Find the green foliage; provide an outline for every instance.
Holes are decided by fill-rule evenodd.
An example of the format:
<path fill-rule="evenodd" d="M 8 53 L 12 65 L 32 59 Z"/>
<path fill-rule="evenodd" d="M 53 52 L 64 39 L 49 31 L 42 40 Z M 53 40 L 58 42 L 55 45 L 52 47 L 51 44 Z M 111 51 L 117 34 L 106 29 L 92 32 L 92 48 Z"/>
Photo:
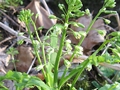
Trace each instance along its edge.
<path fill-rule="evenodd" d="M 7 54 L 11 55 L 11 59 L 13 60 L 11 60 L 14 66 L 14 67 L 16 71 L 16 67 L 15 62 L 18 61 L 14 59 L 14 55 L 18 54 L 19 53 L 14 47 L 10 47 L 8 51 L 7 50 Z"/>
<path fill-rule="evenodd" d="M 31 88 L 35 86 L 38 87 L 39 90 L 41 90 L 42 87 L 42 90 L 53 90 L 49 88 L 51 87 L 49 87 L 42 81 L 38 78 L 34 76 L 29 76 L 28 74 L 19 72 L 8 71 L 6 75 L 5 76 L 1 76 L 0 81 L 2 84 L 2 81 L 7 79 L 8 80 L 14 80 L 15 86 L 16 86 L 16 90 L 22 90 L 26 87 L 30 87 Z M 2 89 L 4 90 L 7 89 L 5 90 L 9 90 L 4 87 L 6 89 Z"/>
<path fill-rule="evenodd" d="M 0 4 L 0 8 L 4 9 L 7 8 L 12 7 L 16 7 L 23 4 L 23 0 L 3 0 Z"/>
<path fill-rule="evenodd" d="M 82 7 L 83 6 L 81 1 L 79 0 L 65 0 L 68 6 L 67 5 L 67 10 L 63 4 L 58 4 L 59 8 L 63 11 L 62 18 L 63 16 L 64 21 L 62 21 L 62 24 L 57 24 L 50 28 L 46 34 L 42 42 L 39 36 L 35 23 L 32 19 L 33 13 L 32 14 L 30 10 L 23 10 L 20 12 L 19 19 L 24 22 L 25 22 L 28 32 L 29 35 L 32 42 L 33 47 L 35 56 L 36 56 L 41 67 L 42 72 L 45 78 L 46 83 L 43 82 L 45 81 L 42 81 L 35 77 L 27 75 L 28 74 L 17 72 L 9 72 L 4 76 L 1 78 L 0 79 L 1 81 L 5 79 L 7 79 L 14 80 L 17 90 L 21 90 L 25 87 L 31 87 L 35 86 L 38 87 L 39 90 L 60 90 L 63 85 L 74 76 L 76 76 L 75 77 L 71 83 L 69 84 L 70 90 L 75 90 L 74 86 L 77 81 L 79 77 L 83 72 L 86 68 L 86 70 L 90 70 L 92 65 L 94 65 L 98 66 L 100 64 L 98 63 L 105 62 L 114 63 L 119 62 L 118 58 L 120 57 L 119 54 L 119 45 L 116 46 L 116 49 L 112 49 L 111 47 L 112 52 L 112 56 L 108 53 L 106 53 L 100 56 L 97 56 L 97 53 L 101 50 L 105 48 L 103 47 L 107 45 L 106 44 L 110 43 L 116 40 L 117 39 L 118 41 L 118 37 L 120 33 L 115 33 L 115 32 L 107 36 L 113 35 L 111 36 L 114 36 L 110 39 L 106 39 L 106 41 L 86 60 L 75 68 L 69 71 L 69 67 L 71 66 L 70 62 L 71 63 L 75 55 L 82 55 L 83 51 L 83 49 L 80 45 L 81 45 L 86 36 L 89 32 L 90 31 L 92 26 L 101 13 L 110 13 L 115 11 L 106 10 L 107 6 L 109 8 L 111 8 L 115 6 L 115 1 L 113 0 L 105 0 L 103 7 L 100 9 L 98 13 L 95 17 L 91 22 L 89 26 L 86 31 L 75 32 L 74 30 L 69 29 L 69 25 L 73 25 L 75 26 L 84 28 L 84 25 L 80 24 L 82 23 L 77 23 L 69 20 L 70 18 L 74 18 L 82 16 L 85 14 L 90 14 L 89 10 L 87 8 L 85 12 L 80 10 Z M 71 56 L 69 61 L 64 60 L 65 64 L 66 68 L 65 68 L 62 76 L 60 80 L 59 80 L 58 76 L 59 68 L 59 64 L 62 57 L 64 59 L 63 55 L 66 54 L 68 54 L 70 51 L 71 55 Z M 74 51 L 72 51 L 73 49 L 71 43 L 71 41 L 66 39 L 67 31 L 70 30 L 71 30 L 73 35 L 77 38 L 81 39 L 80 40 L 78 44 L 78 45 L 73 45 L 74 49 Z M 35 41 L 29 25 L 32 24 L 34 28 L 37 39 Z M 58 17 L 56 17 L 52 15 L 48 18 L 56 19 Z M 102 32 L 99 29 L 99 33 L 103 35 L 106 33 Z M 41 55 L 37 50 L 41 48 Z M 48 47 L 46 51 L 48 52 L 45 52 L 45 48 L 46 46 Z M 63 50 L 65 48 L 66 50 L 63 54 Z M 86 85 L 89 86 L 89 84 L 85 82 Z M 69 72 L 69 73 L 66 77 L 66 73 Z M 42 60 L 41 61 L 41 56 L 44 59 Z M 112 86 L 114 87 L 118 84 L 116 84 Z M 38 28 L 41 30 L 43 27 Z M 48 39 L 51 42 L 47 42 Z M 61 37 L 59 36 L 61 33 Z M 14 55 L 15 53 L 11 54 Z M 60 37 L 60 42 L 59 40 Z M 49 32 L 49 36 L 48 34 Z M 42 62 L 43 60 L 43 64 Z"/>
<path fill-rule="evenodd" d="M 109 84 L 107 84 L 99 89 L 97 90 L 119 90 L 120 86 L 120 83 L 116 82 L 115 83 L 111 85 Z"/>
<path fill-rule="evenodd" d="M 13 56 L 19 53 L 18 52 L 15 48 L 12 47 L 11 46 L 7 52 L 7 54 L 13 55 Z"/>

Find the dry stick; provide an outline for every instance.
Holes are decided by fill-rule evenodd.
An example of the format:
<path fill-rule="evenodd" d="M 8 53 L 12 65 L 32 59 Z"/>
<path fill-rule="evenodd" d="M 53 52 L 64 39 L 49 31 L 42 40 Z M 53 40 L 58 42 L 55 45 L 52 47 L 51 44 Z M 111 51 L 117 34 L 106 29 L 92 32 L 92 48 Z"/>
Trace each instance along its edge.
<path fill-rule="evenodd" d="M 12 23 L 19 27 L 21 26 L 17 23 L 11 18 L 1 10 L 0 11 L 6 18 L 7 18 L 11 21 L 14 22 Z M 22 27 L 21 29 L 24 31 L 25 31 Z"/>
<path fill-rule="evenodd" d="M 49 16 L 51 14 L 48 6 L 45 0 L 42 0 L 43 3 L 45 7 L 48 12 Z"/>
<path fill-rule="evenodd" d="M 1 45 L 3 43 L 14 38 L 16 37 L 12 36 L 7 38 L 6 38 L 0 42 Z"/>
<path fill-rule="evenodd" d="M 36 60 L 36 57 L 35 57 L 30 66 L 27 72 L 28 75 L 30 71 Z"/>
<path fill-rule="evenodd" d="M 2 28 L 13 35 L 17 37 L 18 40 L 23 40 L 27 42 L 31 43 L 31 40 L 28 38 L 24 36 L 20 36 L 18 35 L 19 33 L 9 27 L 1 22 L 0 23 L 0 27 Z"/>
<path fill-rule="evenodd" d="M 45 7 L 49 15 L 51 15 L 50 10 L 45 0 L 42 0 Z M 52 23 L 53 25 L 54 23 L 55 22 L 51 19 L 50 19 Z"/>
<path fill-rule="evenodd" d="M 103 75 L 103 73 L 98 69 L 100 68 L 96 67 L 97 72 L 99 72 L 99 73 L 109 84 L 113 84 L 112 80 L 111 80 L 107 77 Z"/>
<path fill-rule="evenodd" d="M 95 80 L 101 87 L 103 85 L 95 78 L 97 77 L 93 77 L 95 76 L 90 72 L 88 72 Z"/>

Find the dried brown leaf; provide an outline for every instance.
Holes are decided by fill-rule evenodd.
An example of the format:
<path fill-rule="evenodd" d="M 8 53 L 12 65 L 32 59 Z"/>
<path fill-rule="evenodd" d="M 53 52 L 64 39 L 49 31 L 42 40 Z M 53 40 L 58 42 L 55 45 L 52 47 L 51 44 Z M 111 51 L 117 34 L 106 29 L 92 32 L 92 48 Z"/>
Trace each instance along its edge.
<path fill-rule="evenodd" d="M 19 46 L 18 45 L 18 49 L 19 55 L 18 53 L 17 58 L 18 62 L 17 60 L 16 65 L 17 70 L 23 72 L 27 72 L 27 71 L 29 68 L 31 64 L 34 57 L 31 51 L 32 49 L 33 48 L 23 45 Z"/>
<path fill-rule="evenodd" d="M 6 69 L 4 68 L 7 67 L 9 65 L 10 57 L 11 59 L 10 55 L 8 55 L 2 51 L 4 51 L 4 48 L 0 48 L 0 72 L 6 73 Z"/>
<path fill-rule="evenodd" d="M 104 27 L 105 25 L 102 19 L 100 19 L 96 20 L 96 21 L 93 25 L 90 31 L 86 37 L 82 44 L 82 46 L 84 49 L 84 51 L 89 51 L 96 45 L 104 41 L 104 35 L 102 35 L 98 34 L 98 30 L 104 30 L 106 33 L 106 28 Z M 79 31 L 85 31 L 88 27 L 89 26 L 92 19 L 92 15 L 90 16 L 85 15 L 85 16 L 82 17 L 76 20 L 76 22 L 83 23 L 81 24 L 85 25 L 85 28 L 83 28 L 72 26 L 71 27 L 73 30 L 78 32 Z M 75 38 L 72 34 L 69 34 L 69 38 L 73 44 L 79 44 L 77 43 L 81 40 Z"/>
<path fill-rule="evenodd" d="M 37 0 L 32 0 L 31 3 L 24 9 L 29 9 L 34 13 L 33 17 L 32 17 L 34 21 L 37 21 L 35 22 L 37 27 L 37 28 L 41 26 L 42 26 L 46 29 L 48 29 L 56 23 L 56 20 L 55 20 L 52 22 L 53 21 L 48 18 L 49 14 L 44 8 L 40 6 L 40 2 Z M 38 15 L 37 19 L 36 20 L 35 16 L 37 13 Z M 33 28 L 32 26 L 30 27 Z M 34 30 L 35 29 L 33 29 L 33 30 Z"/>
<path fill-rule="evenodd" d="M 89 25 L 92 20 L 92 14 L 88 15 L 90 16 L 86 15 L 85 15 L 77 19 L 76 22 L 82 23 L 85 27 L 86 28 L 72 26 L 70 27 L 75 31 L 86 31 L 86 29 L 87 29 Z"/>

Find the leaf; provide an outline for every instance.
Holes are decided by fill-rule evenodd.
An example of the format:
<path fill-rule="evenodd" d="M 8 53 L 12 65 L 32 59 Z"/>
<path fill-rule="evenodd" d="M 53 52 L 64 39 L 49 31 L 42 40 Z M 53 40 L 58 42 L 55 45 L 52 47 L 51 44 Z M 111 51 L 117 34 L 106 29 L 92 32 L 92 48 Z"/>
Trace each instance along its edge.
<path fill-rule="evenodd" d="M 31 47 L 23 45 L 19 46 L 18 45 L 18 49 L 17 47 L 19 54 L 18 53 L 17 58 L 15 59 L 19 60 L 15 62 L 17 70 L 23 72 L 27 72 L 27 71 L 29 68 L 31 64 L 34 57 L 31 51 L 33 49 Z"/>
<path fill-rule="evenodd" d="M 110 77 L 111 76 L 116 72 L 112 69 L 104 67 L 101 67 L 100 69 L 104 76 Z"/>
<path fill-rule="evenodd" d="M 51 64 L 55 65 L 55 62 L 57 54 L 58 53 L 55 52 L 51 53 L 50 58 L 50 60 Z"/>
<path fill-rule="evenodd" d="M 119 90 L 120 86 L 120 83 L 116 82 L 115 83 L 111 85 L 109 84 L 107 84 L 99 89 L 100 90 Z"/>
<path fill-rule="evenodd" d="M 33 17 L 33 21 L 37 21 L 35 22 L 37 27 L 37 28 L 42 26 L 46 29 L 48 29 L 56 23 L 56 20 L 51 20 L 48 18 L 49 16 L 48 12 L 42 7 L 41 7 L 39 3 L 41 3 L 37 0 L 32 0 L 30 4 L 26 7 L 24 8 L 26 9 L 30 9 L 32 13 L 33 12 L 34 13 Z M 38 16 L 36 20 L 35 15 L 38 14 Z M 31 26 L 31 28 L 32 28 L 32 27 Z"/>
<path fill-rule="evenodd" d="M 1 80 L 7 79 L 16 81 L 15 85 L 18 87 L 19 87 L 20 90 L 21 90 L 26 87 L 31 87 L 35 86 L 39 88 L 40 90 L 41 86 L 44 90 L 53 90 L 49 88 L 51 87 L 48 86 L 42 81 L 38 78 L 34 76 L 29 76 L 28 74 L 19 72 L 8 71 L 6 75 L 2 77 L 3 79 Z"/>
<path fill-rule="evenodd" d="M 57 46 L 58 40 L 58 36 L 56 34 L 52 33 L 50 37 L 50 43 L 51 47 L 56 48 Z"/>
<path fill-rule="evenodd" d="M 3 52 L 4 51 L 6 47 L 4 48 L 0 48 L 0 72 L 4 73 L 5 75 L 6 71 L 6 67 L 10 66 L 9 65 L 9 61 L 10 63 L 11 56 Z M 9 69 L 11 69 L 10 67 Z"/>
<path fill-rule="evenodd" d="M 100 88 L 101 87 L 96 81 L 92 81 L 92 83 L 96 88 Z"/>
<path fill-rule="evenodd" d="M 30 78 L 27 84 L 26 85 L 27 87 L 34 86 L 38 87 L 38 89 L 41 89 L 41 87 L 45 90 L 51 90 L 53 89 L 49 89 L 51 88 L 47 86 L 44 82 L 39 79 L 34 77 L 35 78 Z"/>
<path fill-rule="evenodd" d="M 96 21 L 93 25 L 90 31 L 87 35 L 82 44 L 82 45 L 84 49 L 84 53 L 87 54 L 87 52 L 91 50 L 94 46 L 104 41 L 104 37 L 106 34 L 106 30 L 104 26 L 105 25 L 102 19 L 100 19 L 96 20 Z M 90 24 L 90 23 L 92 20 L 92 15 L 91 14 L 89 15 L 83 15 L 85 16 L 78 18 L 80 19 L 78 19 L 75 21 L 82 24 L 86 27 L 83 28 L 74 26 L 74 25 L 71 26 L 71 30 L 72 29 L 76 32 L 84 31 L 85 32 Z M 80 40 L 80 39 L 74 37 L 74 35 L 70 33 L 69 36 L 69 38 L 73 44 L 78 44 Z M 98 34 L 99 31 L 101 34 Z"/>

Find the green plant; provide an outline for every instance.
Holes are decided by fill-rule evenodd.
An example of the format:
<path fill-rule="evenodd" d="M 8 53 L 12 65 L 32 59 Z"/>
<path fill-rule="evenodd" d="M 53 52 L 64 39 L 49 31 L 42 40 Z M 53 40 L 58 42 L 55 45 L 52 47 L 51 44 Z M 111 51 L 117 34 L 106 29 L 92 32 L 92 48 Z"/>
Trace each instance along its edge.
<path fill-rule="evenodd" d="M 88 33 L 91 29 L 92 26 L 101 13 L 117 13 L 114 11 L 106 10 L 106 8 L 113 8 L 115 5 L 115 1 L 113 0 L 105 0 L 103 7 L 100 9 L 98 13 L 92 21 L 86 31 L 82 32 L 76 32 L 70 29 L 69 26 L 69 25 L 73 25 L 79 27 L 83 27 L 85 26 L 77 22 L 69 21 L 70 18 L 74 18 L 83 16 L 85 14 L 89 14 L 89 10 L 87 9 L 85 12 L 80 10 L 82 6 L 82 2 L 79 0 L 66 0 L 67 6 L 67 10 L 63 4 L 59 4 L 59 7 L 63 12 L 62 16 L 64 20 L 62 24 L 56 24 L 48 30 L 42 42 L 38 34 L 37 29 L 33 20 L 32 21 L 33 12 L 32 14 L 30 10 L 23 10 L 20 12 L 19 19 L 22 21 L 24 21 L 28 30 L 28 33 L 32 42 L 33 47 L 35 56 L 37 57 L 39 64 L 44 66 L 44 68 L 42 68 L 42 72 L 45 78 L 46 83 L 40 80 L 40 82 L 43 84 L 39 86 L 40 85 L 36 84 L 37 86 L 40 90 L 51 90 L 49 89 L 56 90 L 60 90 L 63 85 L 70 79 L 74 76 L 76 75 L 76 76 L 73 81 L 69 86 L 70 86 L 70 90 L 75 90 L 75 88 L 74 86 L 79 77 L 82 73 L 88 66 L 89 65 L 93 65 L 93 64 L 97 66 L 100 62 L 106 62 L 104 58 L 104 57 L 97 56 L 97 53 L 102 49 L 104 49 L 104 46 L 110 42 L 114 41 L 116 38 L 116 36 L 113 36 L 113 38 L 106 40 L 90 57 L 74 69 L 71 70 L 67 76 L 66 77 L 66 72 L 67 72 L 71 64 L 70 63 L 76 55 L 81 55 L 83 50 L 81 46 L 80 46 Z M 71 57 L 69 61 L 65 60 L 65 65 L 66 67 L 62 76 L 60 80 L 59 80 L 58 76 L 59 68 L 59 64 L 62 57 L 64 59 L 63 55 L 70 53 L 71 55 Z M 79 45 L 74 45 L 74 51 L 72 51 L 71 43 L 70 40 L 66 40 L 67 31 L 69 30 L 73 33 L 76 38 L 81 38 L 78 44 Z M 30 29 L 30 24 L 32 24 L 34 28 L 37 39 L 38 40 L 34 40 L 34 38 Z M 42 52 L 40 56 L 40 54 L 38 50 L 41 48 Z M 49 49 L 48 47 L 45 53 L 45 47 L 49 45 Z M 66 48 L 66 52 L 62 52 L 64 47 Z M 52 15 L 50 18 L 58 18 L 56 17 Z M 61 38 L 59 42 L 59 38 L 58 40 L 60 34 L 61 34 Z M 50 42 L 47 42 L 47 41 L 50 37 Z M 18 85 L 18 89 L 16 90 L 21 90 Z M 21 83 L 22 85 L 22 81 L 17 83 Z M 43 60 L 40 58 L 41 56 L 43 59 Z M 32 81 L 31 83 L 33 84 L 34 82 Z M 43 61 L 44 63 L 44 64 L 41 62 Z M 25 74 L 23 74 L 23 78 Z M 14 80 L 13 78 L 10 79 Z M 7 77 L 8 76 L 4 77 L 7 78 Z M 37 79 L 34 77 L 33 77 L 33 78 Z M 38 28 L 41 29 L 43 28 Z M 49 33 L 50 35 L 47 34 Z M 103 59 L 98 59 L 101 58 Z M 39 81 L 38 78 L 37 80 Z M 38 47 L 39 45 L 40 47 Z M 37 18 L 37 15 L 36 16 Z M 15 77 L 16 79 L 16 76 Z M 28 81 L 29 83 L 29 80 Z"/>
<path fill-rule="evenodd" d="M 14 80 L 14 83 L 16 87 L 16 90 L 22 90 L 26 87 L 34 88 L 32 87 L 36 86 L 39 90 L 43 89 L 41 90 L 54 90 L 52 89 L 51 89 L 42 81 L 38 78 L 34 76 L 31 76 L 25 73 L 18 72 L 14 71 L 16 72 L 8 71 L 6 75 L 5 76 L 1 76 L 0 81 L 0 87 L 1 85 L 4 89 L 1 90 L 9 90 L 5 87 L 4 86 L 2 82 L 2 81 L 6 79 L 13 80 Z"/>
<path fill-rule="evenodd" d="M 13 60 L 11 60 L 14 66 L 14 67 L 16 71 L 16 67 L 15 62 L 18 60 L 15 60 L 14 56 L 19 53 L 14 47 L 10 47 L 8 51 L 7 50 L 7 54 L 11 55 L 11 59 Z"/>
<path fill-rule="evenodd" d="M 0 8 L 5 9 L 6 8 L 13 7 L 17 7 L 18 5 L 22 5 L 23 3 L 23 1 L 21 0 L 5 0 L 1 2 L 0 3 Z"/>

